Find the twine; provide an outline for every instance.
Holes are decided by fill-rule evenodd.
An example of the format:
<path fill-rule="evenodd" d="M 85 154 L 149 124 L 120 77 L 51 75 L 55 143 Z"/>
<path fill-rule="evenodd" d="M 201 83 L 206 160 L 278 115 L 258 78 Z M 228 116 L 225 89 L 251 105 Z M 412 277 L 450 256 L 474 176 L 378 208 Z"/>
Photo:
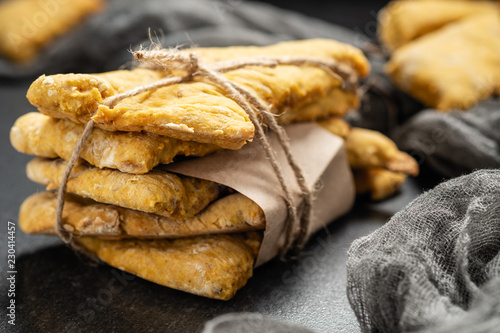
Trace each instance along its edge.
<path fill-rule="evenodd" d="M 217 62 L 209 66 L 201 63 L 194 52 L 182 52 L 176 49 L 158 49 L 154 50 L 140 50 L 134 53 L 135 58 L 144 64 L 143 67 L 164 71 L 179 70 L 186 72 L 185 76 L 172 76 L 110 97 L 104 100 L 103 105 L 113 108 L 119 101 L 142 93 L 170 85 L 193 81 L 197 78 L 203 79 L 217 85 L 225 90 L 228 97 L 234 100 L 247 114 L 255 127 L 257 139 L 265 152 L 283 191 L 284 197 L 288 212 L 288 218 L 285 225 L 286 231 L 285 243 L 281 249 L 280 254 L 281 259 L 295 255 L 302 249 L 307 240 L 313 197 L 313 193 L 307 184 L 302 170 L 295 159 L 291 151 L 287 134 L 277 122 L 274 116 L 266 105 L 257 97 L 239 85 L 226 78 L 222 73 L 249 66 L 274 67 L 279 65 L 312 66 L 320 68 L 342 82 L 343 88 L 347 90 L 356 91 L 357 76 L 350 67 L 340 64 L 333 60 L 328 60 L 310 57 L 256 57 Z M 63 227 L 62 215 L 68 179 L 95 124 L 91 118 L 86 125 L 82 135 L 75 146 L 64 172 L 57 194 L 56 219 L 56 233 L 67 244 L 79 251 L 88 252 L 74 240 L 73 233 Z M 293 172 L 300 189 L 304 204 L 299 217 L 281 168 L 260 120 L 259 115 L 263 117 L 269 129 L 276 134 L 280 145 Z M 294 234 L 298 224 L 298 235 Z"/>

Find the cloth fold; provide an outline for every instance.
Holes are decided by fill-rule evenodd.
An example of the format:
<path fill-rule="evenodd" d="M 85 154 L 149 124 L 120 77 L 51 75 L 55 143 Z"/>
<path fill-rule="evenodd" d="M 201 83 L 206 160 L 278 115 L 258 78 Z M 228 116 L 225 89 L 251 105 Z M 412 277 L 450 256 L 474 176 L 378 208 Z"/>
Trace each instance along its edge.
<path fill-rule="evenodd" d="M 444 113 L 429 109 L 421 112 L 395 130 L 393 137 L 400 149 L 408 151 L 420 164 L 425 163 L 434 170 L 447 177 L 454 177 L 471 172 L 476 169 L 491 168 L 500 168 L 500 106 L 500 99 L 489 99 L 466 111 L 460 111 L 449 113 Z"/>
<path fill-rule="evenodd" d="M 348 251 L 347 266 L 347 294 L 351 305 L 364 332 L 497 332 L 500 322 L 500 247 L 500 170 L 481 170 L 468 175 L 450 180 L 421 195 L 396 215 L 385 225 L 373 233 L 354 242 Z"/>

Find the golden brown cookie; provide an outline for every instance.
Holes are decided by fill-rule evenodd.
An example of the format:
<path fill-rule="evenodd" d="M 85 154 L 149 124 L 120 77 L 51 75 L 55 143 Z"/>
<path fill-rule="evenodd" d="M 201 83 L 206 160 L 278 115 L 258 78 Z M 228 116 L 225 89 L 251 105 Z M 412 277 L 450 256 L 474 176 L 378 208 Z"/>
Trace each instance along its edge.
<path fill-rule="evenodd" d="M 347 137 L 351 130 L 351 126 L 340 117 L 333 117 L 326 119 L 318 121 L 317 122 L 318 124 L 327 130 L 331 133 L 336 135 L 344 139 Z"/>
<path fill-rule="evenodd" d="M 171 163 L 177 155 L 192 156 L 203 156 L 221 149 L 214 145 L 179 140 L 149 133 L 129 132 L 113 132 L 97 129 L 93 130 L 82 151 L 80 157 L 91 164 L 100 168 L 110 168 L 133 174 L 142 174 L 146 173 L 159 164 Z M 17 120 L 11 130 L 10 137 L 12 145 L 20 152 L 37 156 L 53 158 L 60 157 L 68 161 L 75 145 L 82 133 L 84 125 L 61 119 L 54 119 L 40 113 L 34 112 L 23 115 Z"/>
<path fill-rule="evenodd" d="M 476 15 L 448 25 L 432 33 L 428 34 L 397 50 L 385 68 L 397 86 L 429 106 L 440 110 L 459 109 L 467 109 L 482 100 L 500 92 L 500 26 L 500 16 L 497 11 L 486 15 Z"/>
<path fill-rule="evenodd" d="M 87 16 L 101 9 L 104 4 L 104 0 L 77 0 L 65 1 L 43 0 L 8 0 L 0 3 L 0 53 L 7 58 L 16 62 L 28 62 L 32 60 L 37 56 L 41 49 L 57 37 L 65 33 L 72 28 L 77 25 Z"/>
<path fill-rule="evenodd" d="M 203 209 L 211 202 L 218 197 L 221 186 L 213 182 L 191 177 L 177 175 L 163 171 L 155 170 L 143 175 L 133 175 L 110 169 L 100 169 L 83 164 L 75 165 L 67 184 L 67 191 L 104 203 L 178 219 L 183 219 L 192 217 Z M 29 179 L 46 186 L 49 191 L 58 187 L 67 163 L 62 159 L 55 160 L 43 158 L 35 158 L 27 164 L 27 174 Z"/>
<path fill-rule="evenodd" d="M 440 28 L 449 23 L 468 17 L 468 16 L 493 12 L 497 10 L 497 4 L 489 1 L 457 1 L 441 0 L 423 1 L 406 0 L 402 1 L 392 1 L 378 13 L 378 37 L 387 50 L 392 52 L 411 41 Z"/>
<path fill-rule="evenodd" d="M 399 151 L 394 142 L 381 133 L 375 131 L 359 128 L 353 128 L 340 117 L 334 117 L 318 121 L 318 124 L 330 132 L 344 139 L 349 163 L 353 171 L 356 190 L 357 194 L 370 193 L 373 200 L 381 200 L 397 192 L 406 179 L 407 174 L 415 176 L 419 173 L 419 167 L 415 160 L 409 155 L 403 152 Z"/>
<path fill-rule="evenodd" d="M 399 150 L 394 142 L 384 135 L 378 132 L 371 130 L 359 128 L 352 128 L 345 140 L 346 149 L 349 163 L 352 168 L 359 169 L 365 169 L 380 168 L 415 176 L 418 175 L 419 169 L 417 162 L 408 154 Z"/>
<path fill-rule="evenodd" d="M 112 108 L 102 105 L 104 99 L 135 87 L 156 81 L 168 74 L 142 68 L 129 71 L 119 71 L 93 75 L 77 74 L 42 76 L 31 85 L 27 95 L 29 101 L 43 113 L 58 118 L 67 118 L 76 122 L 86 123 L 91 117 L 99 128 L 116 131 L 145 131 L 183 140 L 214 144 L 226 149 L 239 149 L 244 143 L 253 139 L 254 128 L 247 115 L 239 105 L 225 95 L 222 89 L 207 82 L 196 81 L 165 87 L 122 100 Z M 313 66 L 280 66 L 269 68 L 253 66 L 226 72 L 226 77 L 250 90 L 271 106 L 273 113 L 282 114 L 277 120 L 283 123 L 331 114 L 333 105 L 339 100 L 337 114 L 356 107 L 359 101 L 355 93 L 341 90 L 341 81 L 323 70 Z M 282 43 L 266 47 L 240 47 L 196 49 L 202 61 L 207 62 L 254 56 L 311 56 L 327 59 L 334 59 L 353 70 L 361 77 L 368 75 L 369 65 L 362 52 L 354 47 L 334 41 L 317 39 Z M 332 103 L 325 103 L 327 97 Z M 324 102 L 315 105 L 319 99 Z"/>
<path fill-rule="evenodd" d="M 206 297 L 224 300 L 232 298 L 238 289 L 244 286 L 252 275 L 254 262 L 258 253 L 262 237 L 258 231 L 240 234 L 203 236 L 170 240 L 156 240 L 150 241 L 142 240 L 103 240 L 96 238 L 84 237 L 76 239 L 80 244 L 97 255 L 101 260 L 114 267 L 161 285 Z"/>
<path fill-rule="evenodd" d="M 100 204 L 92 200 L 69 194 L 66 197 L 62 216 L 64 228 L 77 236 L 97 236 L 109 238 L 174 238 L 219 233 L 229 233 L 265 229 L 265 219 L 263 211 L 256 203 L 239 193 L 235 193 L 214 201 L 194 217 L 180 220 L 132 210 L 111 205 Z M 19 217 L 20 226 L 24 232 L 32 234 L 55 234 L 56 193 L 50 192 L 42 192 L 34 194 L 26 199 L 21 206 Z"/>
<path fill-rule="evenodd" d="M 400 173 L 378 168 L 371 168 L 369 169 L 354 169 L 353 172 L 355 183 L 356 191 L 358 194 L 369 193 L 373 200 L 381 200 L 386 198 L 397 192 L 406 179 L 407 175 Z"/>

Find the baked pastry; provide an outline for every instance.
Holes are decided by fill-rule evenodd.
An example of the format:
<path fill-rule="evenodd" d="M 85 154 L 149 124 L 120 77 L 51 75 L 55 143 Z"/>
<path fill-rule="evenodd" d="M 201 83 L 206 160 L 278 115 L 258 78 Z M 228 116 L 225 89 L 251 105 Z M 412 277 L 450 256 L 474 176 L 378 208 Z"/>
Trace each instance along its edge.
<path fill-rule="evenodd" d="M 77 194 L 104 203 L 113 204 L 118 206 L 173 218 L 182 219 L 192 217 L 206 207 L 209 203 L 218 198 L 221 186 L 213 182 L 201 179 L 178 175 L 163 171 L 155 170 L 143 175 L 133 175 L 110 169 L 99 169 L 82 163 L 74 167 L 67 184 L 67 192 Z M 29 179 L 46 186 L 48 190 L 57 189 L 67 164 L 66 161 L 60 159 L 56 160 L 41 158 L 35 158 L 27 164 L 27 174 Z"/>
<path fill-rule="evenodd" d="M 214 145 L 180 140 L 149 133 L 131 132 L 113 132 L 95 128 L 86 143 L 81 153 L 80 157 L 92 165 L 102 168 L 110 168 L 133 174 L 142 174 L 146 173 L 159 164 L 167 164 L 172 162 L 177 155 L 190 156 L 204 156 L 221 149 Z M 31 112 L 20 117 L 11 128 L 10 135 L 11 144 L 20 152 L 43 157 L 53 158 L 60 157 L 68 161 L 75 146 L 83 131 L 84 125 L 67 120 L 52 118 L 37 112 Z"/>
<path fill-rule="evenodd" d="M 349 164 L 353 168 L 357 169 L 380 168 L 403 173 L 414 176 L 418 175 L 418 165 L 414 159 L 406 153 L 399 151 L 395 143 L 384 135 L 378 132 L 366 129 L 358 128 L 353 128 L 350 132 L 345 141 Z"/>
<path fill-rule="evenodd" d="M 351 130 L 351 126 L 341 117 L 331 117 L 329 118 L 317 121 L 318 124 L 331 133 L 340 137 L 344 139 L 348 136 Z"/>
<path fill-rule="evenodd" d="M 379 12 L 378 17 L 378 36 L 383 45 L 389 52 L 393 52 L 400 47 L 416 39 L 440 28 L 447 24 L 473 15 L 489 13 L 497 10 L 497 4 L 489 1 L 458 1 L 440 0 L 424 1 L 405 0 L 401 1 L 392 1 Z"/>
<path fill-rule="evenodd" d="M 386 71 L 398 87 L 412 95 L 429 106 L 440 110 L 461 109 L 467 109 L 482 100 L 500 92 L 500 26 L 500 15 L 495 11 L 488 14 L 473 16 L 448 25 L 432 33 L 428 34 L 397 50 L 386 66 Z"/>
<path fill-rule="evenodd" d="M 262 237 L 260 232 L 251 232 L 242 234 L 201 236 L 190 238 L 184 238 L 172 240 L 123 240 L 117 241 L 86 237 L 80 238 L 76 241 L 98 256 L 101 260 L 114 267 L 121 269 L 145 279 L 161 285 L 206 297 L 227 300 L 234 296 L 237 290 L 244 286 L 253 273 L 253 267 L 259 248 Z"/>
<path fill-rule="evenodd" d="M 27 96 L 29 101 L 43 113 L 56 118 L 64 118 L 84 124 L 92 117 L 98 128 L 114 131 L 144 131 L 183 140 L 214 144 L 226 149 L 238 149 L 254 137 L 254 127 L 244 110 L 231 99 L 227 97 L 222 89 L 210 83 L 199 80 L 165 87 L 124 99 L 111 108 L 102 104 L 106 98 L 142 85 L 157 81 L 170 73 L 141 68 L 132 70 L 118 71 L 93 75 L 83 74 L 72 74 L 41 76 L 30 87 Z M 342 90 L 342 81 L 323 70 L 310 66 L 278 66 L 274 68 L 255 66 L 251 68 L 242 68 L 225 73 L 226 77 L 251 91 L 272 107 L 272 113 L 283 114 L 277 118 L 280 123 L 310 120 L 323 116 L 343 113 L 358 106 L 359 101 L 354 91 Z M 262 56 L 309 56 L 335 60 L 361 77 L 367 75 L 370 66 L 359 49 L 335 41 L 318 39 L 301 41 L 287 42 L 265 47 L 241 47 L 197 49 L 200 59 L 206 63 L 256 55 Z"/>
<path fill-rule="evenodd" d="M 415 159 L 406 153 L 399 150 L 393 141 L 381 133 L 367 129 L 357 128 L 353 128 L 340 117 L 331 117 L 317 122 L 324 128 L 330 132 L 344 139 L 349 164 L 352 168 L 355 184 L 357 194 L 370 193 L 372 200 L 381 200 L 395 193 L 399 189 L 406 179 L 408 175 L 416 176 L 419 172 L 419 167 Z"/>
<path fill-rule="evenodd" d="M 356 189 L 357 194 L 369 193 L 372 200 L 382 200 L 392 195 L 398 191 L 406 179 L 407 176 L 403 173 L 397 172 L 379 168 L 368 168 L 366 169 L 354 169 L 353 172 Z"/>
<path fill-rule="evenodd" d="M 8 0 L 0 3 L 0 44 L 0 53 L 7 58 L 15 62 L 24 63 L 31 61 L 37 56 L 41 49 L 51 42 L 55 38 L 65 33 L 70 29 L 77 25 L 87 16 L 100 10 L 104 4 L 104 0 L 81 0 L 63 1 L 41 0 Z"/>
<path fill-rule="evenodd" d="M 174 219 L 157 215 L 100 203 L 74 195 L 68 194 L 65 199 L 63 214 L 63 227 L 76 236 L 97 236 L 109 239 L 136 238 L 174 238 L 219 233 L 230 233 L 264 229 L 265 225 L 265 219 L 263 211 L 256 203 L 239 193 L 234 193 L 213 202 L 192 218 L 180 219 Z M 30 234 L 55 234 L 56 193 L 50 192 L 40 192 L 28 197 L 21 206 L 19 216 L 19 224 L 23 231 Z"/>

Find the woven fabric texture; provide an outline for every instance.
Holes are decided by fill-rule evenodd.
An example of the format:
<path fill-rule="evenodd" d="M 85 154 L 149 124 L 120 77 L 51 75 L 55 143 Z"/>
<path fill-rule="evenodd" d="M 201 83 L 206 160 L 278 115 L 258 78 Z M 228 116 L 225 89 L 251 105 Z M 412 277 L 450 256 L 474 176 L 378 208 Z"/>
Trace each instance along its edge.
<path fill-rule="evenodd" d="M 452 179 L 419 196 L 404 209 L 398 213 L 385 225 L 371 234 L 355 241 L 348 250 L 347 267 L 347 292 L 350 303 L 357 316 L 363 332 L 498 332 L 500 325 L 500 170 L 481 170 L 468 175 Z"/>

